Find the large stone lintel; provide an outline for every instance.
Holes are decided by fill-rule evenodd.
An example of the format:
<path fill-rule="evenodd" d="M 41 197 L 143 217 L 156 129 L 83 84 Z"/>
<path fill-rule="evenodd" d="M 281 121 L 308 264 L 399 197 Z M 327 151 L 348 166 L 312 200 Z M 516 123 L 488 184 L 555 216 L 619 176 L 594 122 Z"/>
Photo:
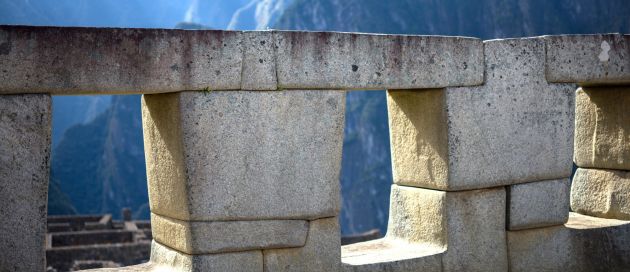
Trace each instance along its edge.
<path fill-rule="evenodd" d="M 610 34 L 598 34 L 594 35 L 572 35 L 550 36 L 545 37 L 547 50 L 546 77 L 549 82 L 567 82 L 579 83 L 583 85 L 624 84 L 630 83 L 630 35 Z"/>
<path fill-rule="evenodd" d="M 182 90 L 236 90 L 241 89 L 264 90 L 289 89 L 357 89 L 418 88 L 477 85 L 483 83 L 483 48 L 480 40 L 475 38 L 427 36 L 382 35 L 352 33 L 318 32 L 185 30 L 55 27 L 6 26 L 0 26 L 0 94 L 17 93 L 50 93 L 56 95 L 178 92 Z"/>
<path fill-rule="evenodd" d="M 79 28 L 8 26 L 0 26 L 0 93 L 22 93 L 85 94 L 156 93 L 200 89 L 239 89 L 241 82 L 241 69 L 243 65 L 242 32 L 208 30 L 198 31 L 151 29 Z"/>
<path fill-rule="evenodd" d="M 276 32 L 278 84 L 283 89 L 403 89 L 436 88 L 450 86 L 466 86 L 483 84 L 483 47 L 480 40 L 471 38 L 434 36 L 385 35 L 327 32 L 284 32 Z"/>

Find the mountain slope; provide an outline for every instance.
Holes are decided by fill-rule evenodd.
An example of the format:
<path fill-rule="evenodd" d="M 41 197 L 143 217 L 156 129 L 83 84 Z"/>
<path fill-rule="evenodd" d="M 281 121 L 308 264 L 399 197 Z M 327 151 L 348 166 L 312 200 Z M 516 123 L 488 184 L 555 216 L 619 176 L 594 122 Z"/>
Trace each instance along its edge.
<path fill-rule="evenodd" d="M 51 161 L 51 180 L 59 183 L 61 190 L 66 193 L 78 213 L 99 213 L 110 212 L 118 216 L 121 208 L 128 207 L 135 211 L 148 202 L 143 146 L 140 106 L 140 96 L 136 95 L 113 97 L 111 107 L 95 118 L 92 122 L 76 125 L 67 130 L 63 139 L 57 147 Z M 148 212 L 142 216 L 148 219 Z M 51 209 L 51 214 L 59 212 Z M 52 196 L 50 201 L 56 200 Z"/>
<path fill-rule="evenodd" d="M 51 26 L 80 26 L 103 27 L 171 27 L 180 21 L 184 19 L 184 15 L 192 0 L 177 1 L 161 0 L 113 0 L 103 1 L 81 0 L 0 0 L 0 24 L 44 25 Z"/>
<path fill-rule="evenodd" d="M 52 146 L 56 147 L 61 140 L 66 130 L 70 127 L 76 124 L 85 124 L 93 120 L 98 115 L 107 109 L 111 102 L 111 96 L 54 96 L 53 99 L 52 142 Z M 54 148 L 52 152 L 56 151 Z"/>
<path fill-rule="evenodd" d="M 276 21 L 282 14 L 286 8 L 294 2 L 294 0 L 251 0 L 251 1 L 237 10 L 233 15 L 227 29 L 232 30 L 263 30 L 270 26 L 274 25 Z"/>
<path fill-rule="evenodd" d="M 532 0 L 528 1 L 504 0 L 487 0 L 479 1 L 457 0 L 399 0 L 395 1 L 365 0 L 298 0 L 285 11 L 274 27 L 280 29 L 346 31 L 409 34 L 474 36 L 485 39 L 555 34 L 622 32 L 627 34 L 630 30 L 630 21 L 627 16 L 630 12 L 630 3 L 626 0 L 595 1 L 589 0 Z"/>

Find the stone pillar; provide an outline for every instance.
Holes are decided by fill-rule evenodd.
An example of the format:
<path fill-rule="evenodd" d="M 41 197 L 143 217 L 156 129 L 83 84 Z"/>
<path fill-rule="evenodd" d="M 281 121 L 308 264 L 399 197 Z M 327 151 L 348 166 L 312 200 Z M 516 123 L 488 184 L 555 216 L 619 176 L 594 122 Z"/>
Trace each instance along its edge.
<path fill-rule="evenodd" d="M 574 177 L 571 192 L 571 206 L 574 211 L 583 214 L 602 218 L 630 220 L 630 86 L 616 86 L 606 87 L 581 87 L 576 92 L 575 162 L 579 168 Z"/>
<path fill-rule="evenodd" d="M 620 86 L 630 81 L 628 48 L 630 36 L 613 35 L 574 35 L 545 37 L 546 55 L 545 76 L 549 82 L 574 82 L 584 86 L 612 86 L 608 87 L 582 87 L 575 94 L 575 108 L 574 160 L 579 168 L 575 174 L 570 191 L 570 205 L 575 213 L 570 213 L 569 220 L 563 225 L 538 228 L 523 223 L 522 218 L 536 219 L 537 223 L 548 222 L 557 215 L 560 201 L 546 201 L 556 192 L 556 198 L 565 201 L 564 193 L 559 196 L 559 187 L 566 188 L 564 179 L 553 182 L 527 184 L 512 186 L 509 201 L 520 207 L 540 206 L 538 209 L 510 209 L 510 228 L 519 231 L 508 231 L 510 271 L 625 271 L 630 266 L 628 234 L 630 230 L 630 222 L 606 218 L 628 219 L 628 178 L 627 171 L 630 137 L 628 132 L 630 128 L 630 90 Z"/>
<path fill-rule="evenodd" d="M 385 241 L 375 242 L 401 248 L 409 246 L 395 244 L 400 240 L 420 248 L 414 253 L 401 258 L 400 250 L 387 262 L 396 264 L 395 272 L 410 268 L 434 271 L 508 271 L 508 247 L 506 243 L 506 230 L 531 228 L 563 224 L 569 216 L 568 193 L 568 178 L 571 173 L 573 126 L 573 84 L 548 84 L 544 76 L 545 46 L 543 39 L 515 39 L 485 41 L 485 82 L 482 86 L 415 90 L 389 90 L 387 94 L 394 181 L 390 207 L 390 221 Z M 349 271 L 369 271 L 351 263 L 344 258 L 344 267 Z M 426 261 L 439 255 L 441 267 Z M 355 252 L 360 245 L 343 248 L 342 252 Z M 413 262 L 420 263 L 425 266 L 414 266 Z"/>
<path fill-rule="evenodd" d="M 293 91 L 221 91 L 144 95 L 142 102 L 145 148 L 154 243 L 151 260 L 154 265 L 185 271 L 337 271 L 340 263 L 340 235 L 337 220 L 339 209 L 339 176 L 344 122 L 345 96 L 343 91 Z"/>
<path fill-rule="evenodd" d="M 45 271 L 45 240 L 47 209 L 47 199 L 49 175 L 49 166 L 51 139 L 51 96 L 46 94 L 27 94 L 23 95 L 0 95 L 0 162 L 0 213 L 2 217 L 0 228 L 0 271 Z"/>

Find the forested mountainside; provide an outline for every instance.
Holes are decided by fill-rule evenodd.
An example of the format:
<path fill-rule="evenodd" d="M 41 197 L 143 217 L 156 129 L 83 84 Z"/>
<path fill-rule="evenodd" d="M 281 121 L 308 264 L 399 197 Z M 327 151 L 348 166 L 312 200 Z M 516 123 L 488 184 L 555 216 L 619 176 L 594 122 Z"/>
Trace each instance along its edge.
<path fill-rule="evenodd" d="M 587 33 L 630 32 L 630 0 L 593 1 L 589 0 L 477 0 L 401 0 L 393 1 L 371 0 L 296 0 L 282 14 L 273 28 L 287 30 L 303 30 L 435 35 L 471 36 L 486 39 L 568 33 Z M 390 186 L 392 181 L 386 104 L 384 91 L 370 92 L 349 92 L 347 98 L 346 126 L 341 177 L 342 198 L 341 225 L 343 235 L 379 228 L 383 234 L 387 224 Z"/>

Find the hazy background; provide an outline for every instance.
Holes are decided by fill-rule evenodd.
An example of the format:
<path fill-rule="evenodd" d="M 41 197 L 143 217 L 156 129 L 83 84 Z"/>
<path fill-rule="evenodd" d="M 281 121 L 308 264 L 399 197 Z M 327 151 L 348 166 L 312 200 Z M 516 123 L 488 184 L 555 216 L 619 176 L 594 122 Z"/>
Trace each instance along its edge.
<path fill-rule="evenodd" d="M 486 39 L 556 34 L 630 32 L 630 0 L 403 0 L 185 0 L 103 0 L 0 0 L 0 24 L 108 27 L 183 28 L 250 29 L 325 30 L 410 34 L 471 36 Z M 49 214 L 90 213 L 112 213 L 118 217 L 122 207 L 132 207 L 136 218 L 148 218 L 149 214 L 140 112 L 140 98 L 136 95 L 124 96 L 53 96 L 53 145 L 49 201 Z M 377 228 L 384 232 L 387 222 L 389 193 L 391 181 L 391 168 L 385 96 L 383 91 L 348 92 L 345 135 L 341 175 L 342 201 L 341 222 L 342 234 L 346 235 Z"/>

